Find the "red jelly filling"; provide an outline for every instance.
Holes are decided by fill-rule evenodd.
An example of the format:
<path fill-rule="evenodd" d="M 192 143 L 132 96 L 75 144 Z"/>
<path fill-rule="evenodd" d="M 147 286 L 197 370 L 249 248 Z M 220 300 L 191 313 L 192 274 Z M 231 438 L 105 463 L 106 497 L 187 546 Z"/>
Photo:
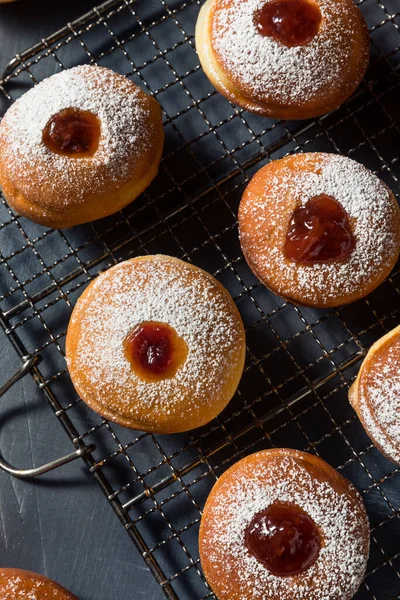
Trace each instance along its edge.
<path fill-rule="evenodd" d="M 274 0 L 266 3 L 261 9 L 256 12 L 255 17 L 256 26 L 261 35 L 271 37 L 284 44 L 289 47 L 302 45 L 307 43 L 313 39 L 318 32 L 321 20 L 321 14 L 318 7 L 305 0 Z"/>
<path fill-rule="evenodd" d="M 327 195 L 323 194 L 310 199 L 304 206 L 299 206 L 294 210 L 287 233 L 284 248 L 284 252 L 287 258 L 293 261 L 301 263 L 323 263 L 344 260 L 348 258 L 353 250 L 355 243 L 347 213 L 338 201 Z"/>
<path fill-rule="evenodd" d="M 312 519 L 299 508 L 283 504 L 276 503 L 256 515 L 247 528 L 245 534 L 245 545 L 249 552 L 275 575 L 285 576 L 303 572 L 311 566 L 317 558 L 321 545 L 321 539 L 317 528 Z"/>
<path fill-rule="evenodd" d="M 130 333 L 125 341 L 125 351 L 136 373 L 142 378 L 151 381 L 173 377 L 186 358 L 188 350 L 186 344 L 183 339 L 179 337 L 174 329 L 165 323 L 155 322 L 144 322 L 139 325 Z"/>
<path fill-rule="evenodd" d="M 92 113 L 73 108 L 68 108 L 61 111 L 52 117 L 47 124 L 43 132 L 43 141 L 48 148 L 55 153 L 70 156 L 88 157 L 93 155 L 97 149 L 100 137 L 100 123 L 98 118 Z"/>

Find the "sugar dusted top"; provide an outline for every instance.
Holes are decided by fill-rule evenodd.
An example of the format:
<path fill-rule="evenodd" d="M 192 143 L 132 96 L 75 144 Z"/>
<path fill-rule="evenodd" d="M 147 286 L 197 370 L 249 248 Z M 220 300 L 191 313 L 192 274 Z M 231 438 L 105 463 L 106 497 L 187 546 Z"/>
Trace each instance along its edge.
<path fill-rule="evenodd" d="M 0 600 L 77 600 L 74 596 L 57 584 L 46 578 L 26 571 L 6 569 L 0 570 Z"/>
<path fill-rule="evenodd" d="M 315 466 L 311 468 L 304 462 L 303 453 L 287 450 L 274 450 L 256 454 L 239 462 L 222 476 L 211 493 L 204 512 L 200 535 L 202 560 L 206 557 L 205 568 L 212 585 L 216 583 L 215 592 L 221 600 L 276 600 L 344 600 L 352 598 L 364 576 L 368 553 L 368 528 L 366 516 L 361 500 L 352 486 L 338 482 L 333 484 L 329 477 Z M 273 574 L 247 550 L 244 539 L 246 528 L 256 514 L 277 502 L 296 506 L 309 515 L 318 528 L 322 539 L 322 545 L 316 560 L 305 572 L 291 576 L 278 576 Z"/>
<path fill-rule="evenodd" d="M 184 262 L 167 256 L 156 255 L 126 261 L 110 269 L 98 277 L 79 300 L 72 316 L 67 339 L 67 363 L 75 386 L 89 404 L 92 399 L 101 413 L 101 406 L 114 414 L 140 421 L 143 426 L 164 419 L 182 419 L 185 413 L 190 429 L 201 424 L 198 420 L 205 409 L 224 398 L 227 385 L 238 376 L 243 358 L 244 334 L 240 317 L 229 294 L 212 276 Z M 133 329 L 144 322 L 163 323 L 171 327 L 187 346 L 187 355 L 173 377 L 148 382 L 135 372 L 124 350 L 124 341 Z"/>
<path fill-rule="evenodd" d="M 154 133 L 154 125 L 150 120 L 149 103 L 153 101 L 128 79 L 108 69 L 85 65 L 66 70 L 46 79 L 27 92 L 10 107 L 0 125 L 0 150 L 2 162 L 7 165 L 7 174 L 29 198 L 32 194 L 30 173 L 34 173 L 37 189 L 49 189 L 47 193 L 40 195 L 38 201 L 45 204 L 47 195 L 53 204 L 58 188 L 63 188 L 62 198 L 57 195 L 57 202 L 76 204 L 83 200 L 87 193 L 94 190 L 100 194 L 106 189 L 110 181 L 116 186 L 132 176 L 139 157 L 147 148 Z M 92 156 L 84 158 L 73 158 L 52 152 L 43 141 L 43 132 L 50 119 L 65 109 L 76 109 L 89 112 L 97 117 L 100 123 L 100 138 L 96 152 Z"/>
<path fill-rule="evenodd" d="M 372 348 L 361 370 L 358 402 L 360 417 L 364 421 L 367 431 L 388 457 L 400 464 L 400 326 L 389 337 Z"/>
<path fill-rule="evenodd" d="M 388 273 L 398 257 L 400 245 L 400 212 L 394 196 L 383 182 L 362 165 L 346 157 L 332 154 L 312 153 L 294 155 L 269 164 L 258 172 L 245 190 L 239 211 L 239 221 L 241 242 L 244 253 L 250 265 L 259 277 L 281 295 L 305 304 L 330 306 L 352 301 L 355 296 L 364 295 L 374 288 Z M 290 221 L 296 206 L 305 206 L 309 199 L 323 194 L 331 196 L 339 202 L 348 215 L 354 238 L 354 249 L 346 260 L 323 263 L 307 264 L 297 263 L 285 258 L 284 245 Z"/>
<path fill-rule="evenodd" d="M 29 589 L 26 589 L 26 579 L 24 582 L 19 575 L 10 578 L 0 586 L 0 600 L 41 600 L 47 598 L 62 598 L 62 594 L 55 592 L 54 595 L 50 596 L 45 592 L 43 590 L 44 582 L 38 581 L 29 583 Z"/>
<path fill-rule="evenodd" d="M 225 73 L 243 93 L 255 100 L 291 104 L 299 106 L 318 96 L 321 90 L 339 90 L 343 84 L 342 76 L 351 60 L 361 52 L 356 46 L 355 38 L 360 34 L 360 23 L 354 14 L 354 8 L 336 0 L 317 0 L 315 3 L 320 10 L 322 19 L 316 34 L 305 45 L 288 46 L 273 37 L 260 35 L 255 17 L 263 8 L 268 0 L 215 0 L 212 22 L 212 47 Z M 364 49 L 364 55 L 361 60 L 362 70 L 366 68 L 368 57 Z"/>

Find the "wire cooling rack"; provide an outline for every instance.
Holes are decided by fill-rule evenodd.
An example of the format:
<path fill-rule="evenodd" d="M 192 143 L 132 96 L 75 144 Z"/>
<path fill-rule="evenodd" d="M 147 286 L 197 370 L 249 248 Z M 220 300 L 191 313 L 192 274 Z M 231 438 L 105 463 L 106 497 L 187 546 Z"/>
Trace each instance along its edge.
<path fill-rule="evenodd" d="M 400 102 L 400 16 L 398 0 L 363 0 L 360 4 L 371 30 L 372 60 L 366 80 L 348 103 L 331 115 L 308 122 L 279 122 L 244 113 L 215 92 L 202 72 L 195 49 L 194 29 L 201 2 L 194 0 L 110 0 L 13 60 L 0 84 L 0 111 L 38 81 L 64 68 L 88 62 L 110 67 L 134 80 L 159 101 L 163 108 L 166 143 L 160 174 L 147 192 L 122 212 L 98 222 L 62 231 L 49 230 L 13 214 L 4 201 L 0 206 L 0 323 L 26 365 L 16 378 L 30 371 L 76 448 L 83 454 L 94 444 L 97 448 L 83 458 L 168 598 L 192 600 L 214 598 L 199 564 L 197 538 L 201 509 L 216 478 L 236 460 L 253 451 L 275 446 L 288 446 L 317 453 L 351 479 L 361 491 L 370 516 L 372 532 L 371 555 L 366 580 L 355 598 L 387 600 L 400 597 L 400 471 L 375 450 L 347 402 L 347 390 L 369 345 L 399 322 L 399 268 L 367 299 L 336 310 L 314 310 L 293 306 L 267 291 L 253 276 L 242 257 L 238 241 L 236 217 L 240 196 L 251 175 L 266 162 L 296 151 L 327 151 L 344 153 L 372 168 L 399 196 Z M 133 432 L 102 420 L 77 398 L 64 364 L 65 333 L 73 305 L 91 279 L 112 264 L 136 255 L 157 252 L 171 254 L 192 262 L 214 274 L 232 293 L 246 325 L 248 350 L 245 371 L 236 396 L 220 417 L 201 429 L 182 435 L 162 436 Z"/>

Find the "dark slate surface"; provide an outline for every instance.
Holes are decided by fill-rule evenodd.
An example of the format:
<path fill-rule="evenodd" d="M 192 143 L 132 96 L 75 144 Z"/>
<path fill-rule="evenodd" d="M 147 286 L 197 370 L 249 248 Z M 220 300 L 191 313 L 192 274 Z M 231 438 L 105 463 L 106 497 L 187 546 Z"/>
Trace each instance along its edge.
<path fill-rule="evenodd" d="M 18 2 L 7 4 L 0 4 L 0 67 L 1 71 L 15 54 L 24 50 L 68 23 L 101 2 L 93 0 L 18 0 Z"/>
<path fill-rule="evenodd" d="M 84 470 L 83 464 L 76 462 L 34 483 L 15 480 L 0 471 L 0 565 L 4 567 L 19 567 L 43 573 L 63 584 L 76 594 L 80 600 L 94 600 L 159 599 L 164 597 L 120 523 L 95 482 Z M 9 461 L 19 467 L 37 466 L 71 450 L 70 442 L 31 379 L 28 375 L 24 380 L 15 385 L 2 400 L 0 426 L 0 450 Z M 98 3 L 91 0 L 22 0 L 8 5 L 0 5 L 0 68 L 1 72 L 12 57 Z M 0 385 L 19 366 L 19 359 L 2 332 L 0 338 Z"/>

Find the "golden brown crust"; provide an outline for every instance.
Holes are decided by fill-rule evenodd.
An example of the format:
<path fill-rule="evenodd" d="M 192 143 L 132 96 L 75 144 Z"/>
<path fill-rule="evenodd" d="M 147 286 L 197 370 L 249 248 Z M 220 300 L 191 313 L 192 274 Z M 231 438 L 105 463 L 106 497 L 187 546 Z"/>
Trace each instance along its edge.
<path fill-rule="evenodd" d="M 294 48 L 285 48 L 283 44 L 258 35 L 250 19 L 246 17 L 247 5 L 252 15 L 261 2 L 257 0 L 207 0 L 200 12 L 196 28 L 196 46 L 203 69 L 216 89 L 234 103 L 247 110 L 269 117 L 291 120 L 312 118 L 330 112 L 342 104 L 360 84 L 368 65 L 370 44 L 367 26 L 361 13 L 351 0 L 312 0 L 323 12 L 322 24 L 315 40 L 302 47 L 296 56 Z M 300 89 L 296 91 L 292 82 L 297 77 Z M 239 65 L 249 53 L 246 48 L 251 51 L 251 58 Z M 235 52 L 235 45 L 238 51 L 238 57 L 229 56 Z M 244 14 L 243 20 L 237 18 L 240 11 Z M 243 41 L 243 49 L 237 42 Z"/>
<path fill-rule="evenodd" d="M 104 217 L 120 210 L 143 192 L 157 174 L 164 141 L 160 107 L 156 100 L 150 97 L 128 79 L 108 69 L 84 66 L 65 71 L 45 80 L 16 101 L 7 112 L 0 125 L 0 183 L 7 201 L 17 213 L 45 226 L 59 228 L 69 227 Z M 93 156 L 88 158 L 72 158 L 55 154 L 46 148 L 42 140 L 42 132 L 50 117 L 64 108 L 78 108 L 91 111 L 99 117 L 101 129 L 99 147 Z"/>
<path fill-rule="evenodd" d="M 373 344 L 362 364 L 357 377 L 349 390 L 349 400 L 357 414 L 364 428 L 374 444 L 385 457 L 394 462 L 400 463 L 400 420 L 399 416 L 400 396 L 400 325 Z"/>
<path fill-rule="evenodd" d="M 41 575 L 24 570 L 7 568 L 8 569 L 0 568 L 0 596 L 1 600 L 25 600 L 28 598 L 31 600 L 78 600 L 75 596 L 57 583 Z"/>
<path fill-rule="evenodd" d="M 66 347 L 67 363 L 74 386 L 84 401 L 94 410 L 106 418 L 133 429 L 165 433 L 190 430 L 209 422 L 223 410 L 235 392 L 243 370 L 245 354 L 245 336 L 242 321 L 233 300 L 223 286 L 209 274 L 194 266 L 171 257 L 155 255 L 136 258 L 113 267 L 98 277 L 82 294 L 73 312 L 67 332 Z M 156 382 L 145 382 L 134 373 L 123 351 L 123 343 L 131 330 L 145 320 L 165 323 L 174 328 L 179 336 L 187 343 L 189 351 L 185 362 L 172 378 Z"/>
<path fill-rule="evenodd" d="M 360 584 L 365 571 L 369 548 L 369 526 L 364 506 L 358 493 L 352 485 L 324 461 L 315 456 L 289 449 L 271 449 L 248 456 L 234 465 L 219 478 L 209 495 L 203 512 L 199 536 L 199 544 L 201 563 L 206 577 L 219 600 L 291 600 L 295 597 L 299 600 L 347 600 L 351 598 Z M 263 510 L 274 502 L 282 502 L 298 506 L 311 516 L 319 529 L 322 540 L 322 549 L 316 562 L 306 571 L 297 575 L 282 577 L 274 576 L 254 558 L 250 556 L 244 546 L 243 535 L 239 530 L 245 528 L 259 510 Z"/>
<path fill-rule="evenodd" d="M 349 303 L 367 295 L 385 279 L 396 263 L 400 247 L 400 212 L 396 199 L 388 187 L 364 167 L 348 158 L 332 154 L 310 153 L 294 155 L 269 163 L 255 174 L 244 192 L 239 209 L 239 232 L 242 251 L 251 269 L 264 284 L 275 293 L 297 304 L 324 308 Z M 286 258 L 283 250 L 287 231 L 293 212 L 297 205 L 319 194 L 329 194 L 340 202 L 348 214 L 355 239 L 355 248 L 347 261 L 339 261 L 327 264 L 309 265 L 295 263 Z"/>

